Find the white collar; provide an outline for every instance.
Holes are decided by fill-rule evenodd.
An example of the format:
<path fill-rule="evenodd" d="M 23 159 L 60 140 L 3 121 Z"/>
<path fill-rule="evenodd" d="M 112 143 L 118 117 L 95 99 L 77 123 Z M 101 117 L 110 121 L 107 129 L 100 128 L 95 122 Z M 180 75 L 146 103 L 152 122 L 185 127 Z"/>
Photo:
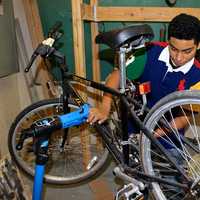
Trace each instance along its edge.
<path fill-rule="evenodd" d="M 167 67 L 168 67 L 167 72 L 183 72 L 185 74 L 190 70 L 194 62 L 194 58 L 192 59 L 182 66 L 176 69 L 172 68 L 171 64 L 169 62 L 169 50 L 168 46 L 164 48 L 161 53 L 158 59 L 159 60 L 165 62 Z"/>

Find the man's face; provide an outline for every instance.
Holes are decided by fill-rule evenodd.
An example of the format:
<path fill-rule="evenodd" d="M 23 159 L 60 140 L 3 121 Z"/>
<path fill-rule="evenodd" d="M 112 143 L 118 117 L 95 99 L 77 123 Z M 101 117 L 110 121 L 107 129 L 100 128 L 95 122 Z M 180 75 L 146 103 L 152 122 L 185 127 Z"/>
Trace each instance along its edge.
<path fill-rule="evenodd" d="M 195 56 L 197 48 L 197 44 L 195 44 L 193 39 L 191 40 L 187 40 L 177 39 L 173 37 L 172 36 L 169 40 L 169 51 L 170 57 L 174 65 L 178 67 L 181 66 L 182 66 L 192 59 Z"/>

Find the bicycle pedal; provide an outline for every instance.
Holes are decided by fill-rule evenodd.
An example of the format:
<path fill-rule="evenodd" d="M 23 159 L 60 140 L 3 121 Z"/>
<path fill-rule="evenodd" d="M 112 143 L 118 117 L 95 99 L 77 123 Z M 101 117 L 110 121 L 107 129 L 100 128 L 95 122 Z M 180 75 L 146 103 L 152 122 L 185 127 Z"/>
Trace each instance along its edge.
<path fill-rule="evenodd" d="M 144 198 L 143 194 L 140 191 L 138 187 L 139 186 L 137 186 L 132 183 L 127 184 L 129 185 L 124 185 L 124 187 L 118 191 L 116 195 L 115 200 L 143 200 Z"/>

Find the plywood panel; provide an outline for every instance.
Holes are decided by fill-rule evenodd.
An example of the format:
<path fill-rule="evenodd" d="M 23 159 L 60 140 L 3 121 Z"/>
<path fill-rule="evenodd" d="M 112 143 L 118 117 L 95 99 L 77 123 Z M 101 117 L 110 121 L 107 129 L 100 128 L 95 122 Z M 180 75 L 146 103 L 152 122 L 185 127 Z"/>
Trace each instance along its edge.
<path fill-rule="evenodd" d="M 39 43 L 41 43 L 44 38 L 43 33 L 40 17 L 37 4 L 37 0 L 22 0 L 26 17 L 30 35 L 31 35 L 32 44 L 33 48 L 36 48 Z M 40 93 L 39 96 L 45 98 L 49 98 L 49 94 L 46 85 L 47 82 L 50 78 L 46 69 L 46 67 L 40 58 L 36 63 L 37 63 L 37 69 L 35 69 L 35 74 L 38 84 L 39 82 L 42 86 L 42 90 L 43 89 Z"/>

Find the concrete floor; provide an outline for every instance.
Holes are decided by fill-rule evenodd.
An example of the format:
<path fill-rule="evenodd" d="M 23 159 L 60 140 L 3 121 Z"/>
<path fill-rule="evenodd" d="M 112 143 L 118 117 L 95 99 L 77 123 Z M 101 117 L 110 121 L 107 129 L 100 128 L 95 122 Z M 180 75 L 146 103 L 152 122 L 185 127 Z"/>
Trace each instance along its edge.
<path fill-rule="evenodd" d="M 121 186 L 122 188 L 122 181 L 117 178 L 115 178 L 112 172 L 113 168 L 115 167 L 115 163 L 110 161 L 109 166 L 107 166 L 102 174 L 98 176 L 94 179 L 88 182 L 81 185 L 65 186 L 57 186 L 44 184 L 43 193 L 43 200 L 56 200 L 54 199 L 63 200 L 113 200 L 116 192 Z M 24 176 L 23 175 L 23 179 L 25 183 L 25 184 L 29 189 L 31 194 L 32 186 L 32 180 Z"/>

